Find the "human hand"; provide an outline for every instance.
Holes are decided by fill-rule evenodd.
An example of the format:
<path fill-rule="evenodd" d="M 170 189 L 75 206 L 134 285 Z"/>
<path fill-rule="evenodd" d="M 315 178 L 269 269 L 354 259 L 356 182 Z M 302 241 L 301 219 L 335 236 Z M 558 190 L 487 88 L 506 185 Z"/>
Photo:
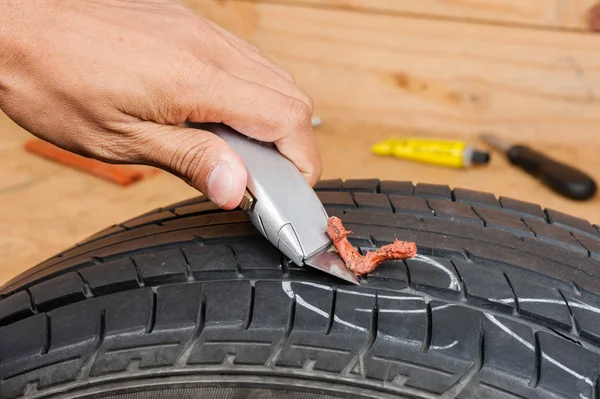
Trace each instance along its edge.
<path fill-rule="evenodd" d="M 68 150 L 107 162 L 141 164 L 159 167 L 179 176 L 224 209 L 232 209 L 240 203 L 246 184 L 247 174 L 242 160 L 224 141 L 212 133 L 182 126 L 184 122 L 221 122 L 255 139 L 275 143 L 280 152 L 294 162 L 310 184 L 314 185 L 321 175 L 321 162 L 311 126 L 312 99 L 296 86 L 290 73 L 266 58 L 254 47 L 173 0 L 146 1 L 110 0 L 67 0 L 39 2 L 19 0 L 0 2 L 0 108 L 18 124 L 37 136 Z"/>

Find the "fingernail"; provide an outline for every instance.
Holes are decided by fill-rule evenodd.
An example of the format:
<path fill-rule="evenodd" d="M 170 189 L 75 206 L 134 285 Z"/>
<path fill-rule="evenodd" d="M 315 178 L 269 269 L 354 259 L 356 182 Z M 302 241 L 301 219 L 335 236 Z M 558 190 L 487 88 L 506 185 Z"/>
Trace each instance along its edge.
<path fill-rule="evenodd" d="M 212 171 L 208 180 L 208 196 L 216 205 L 221 207 L 228 202 L 231 194 L 233 177 L 234 176 L 232 168 L 226 163 L 220 162 Z"/>

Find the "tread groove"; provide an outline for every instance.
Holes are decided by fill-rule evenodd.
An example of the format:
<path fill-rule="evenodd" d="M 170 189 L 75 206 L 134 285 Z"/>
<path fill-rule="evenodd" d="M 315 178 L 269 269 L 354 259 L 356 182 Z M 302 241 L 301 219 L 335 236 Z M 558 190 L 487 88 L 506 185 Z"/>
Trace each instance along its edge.
<path fill-rule="evenodd" d="M 482 222 L 484 227 L 488 228 L 488 225 L 485 219 L 478 213 L 473 205 L 470 205 L 469 207 L 472 211 Z"/>
<path fill-rule="evenodd" d="M 195 280 L 192 268 L 188 258 L 183 248 L 180 248 L 179 251 L 181 254 L 184 260 L 186 277 L 187 281 L 193 281 Z"/>
<path fill-rule="evenodd" d="M 514 307 L 514 311 L 513 312 L 515 315 L 520 314 L 520 309 L 518 299 L 516 292 L 513 287 L 512 283 L 506 273 L 503 273 L 505 279 L 512 293 Z"/>
<path fill-rule="evenodd" d="M 550 214 L 549 213 L 549 209 L 547 208 L 543 208 L 543 212 L 545 217 L 546 222 L 549 224 L 553 224 L 553 220 Z"/>
<path fill-rule="evenodd" d="M 434 216 L 438 216 L 436 212 L 431 206 L 429 202 L 429 199 L 425 199 L 425 204 L 431 211 Z"/>
<path fill-rule="evenodd" d="M 290 269 L 289 265 L 291 262 L 291 260 L 287 259 L 285 255 L 282 252 L 281 256 L 281 260 L 280 258 L 279 263 L 281 265 L 281 269 L 282 277 L 286 278 L 290 276 Z"/>
<path fill-rule="evenodd" d="M 41 370 L 47 369 L 51 367 L 63 364 L 67 362 L 79 359 L 76 355 L 72 357 L 67 357 L 67 358 L 34 367 L 28 369 L 14 374 L 11 374 L 0 380 L 0 382 L 6 382 L 24 375 Z M 28 397 L 25 393 L 22 397 Z"/>
<path fill-rule="evenodd" d="M 134 347 L 120 348 L 106 350 L 106 353 L 116 354 L 119 353 L 124 353 L 141 350 L 171 348 L 179 345 L 179 342 L 171 342 L 173 343 L 152 344 L 142 345 L 138 345 Z"/>
<path fill-rule="evenodd" d="M 244 329 L 248 330 L 252 322 L 254 310 L 255 300 L 255 285 L 253 281 L 251 281 L 250 284 L 249 300 L 248 309 L 248 313 L 244 327 Z"/>
<path fill-rule="evenodd" d="M 81 281 L 83 289 L 84 296 L 87 298 L 91 298 L 94 296 L 91 287 L 89 283 L 81 274 L 79 270 L 78 271 L 77 269 L 76 274 L 79 278 Z"/>
<path fill-rule="evenodd" d="M 412 284 L 411 273 L 409 268 L 406 262 L 406 260 L 402 260 L 402 265 L 403 265 L 406 276 L 407 284 L 408 287 L 412 287 L 413 286 Z"/>
<path fill-rule="evenodd" d="M 335 316 L 336 305 L 337 297 L 337 289 L 334 288 L 332 291 L 331 307 L 330 307 L 328 324 L 326 330 L 325 335 L 329 335 L 330 334 L 333 327 Z"/>
<path fill-rule="evenodd" d="M 562 338 L 575 344 L 579 346 L 582 346 L 581 342 L 577 341 L 577 340 L 570 337 L 557 329 L 558 328 L 552 327 L 547 328 L 552 331 L 554 333 Z"/>
<path fill-rule="evenodd" d="M 232 253 L 233 256 L 235 260 L 235 264 L 237 276 L 240 278 L 243 278 L 243 274 L 242 272 L 240 260 L 237 252 L 233 246 L 228 246 L 228 247 Z"/>
<path fill-rule="evenodd" d="M 433 326 L 432 325 L 432 311 L 431 306 L 428 301 L 425 306 L 426 314 L 426 322 L 425 335 L 421 349 L 422 352 L 428 352 L 430 348 L 431 344 Z"/>
<path fill-rule="evenodd" d="M 280 262 L 281 266 L 281 270 L 284 278 L 285 278 L 289 277 L 290 273 L 289 268 L 289 264 L 291 261 L 290 262 L 282 252 Z"/>
<path fill-rule="evenodd" d="M 95 264 L 100 264 L 104 263 L 104 259 L 98 256 L 92 256 L 91 259 Z"/>
<path fill-rule="evenodd" d="M 444 396 L 450 398 L 454 398 L 458 396 L 475 378 L 479 374 L 483 368 L 485 357 L 485 333 L 482 327 L 479 336 L 478 349 L 477 356 L 473 364 L 457 382 L 444 392 Z"/>
<path fill-rule="evenodd" d="M 587 252 L 587 256 L 591 258 L 592 256 L 592 252 L 582 243 L 580 239 L 578 239 L 572 231 L 569 231 L 569 235 L 582 247 Z"/>
<path fill-rule="evenodd" d="M 529 230 L 533 233 L 534 237 L 538 237 L 538 235 L 527 223 L 524 217 L 520 217 L 519 219 L 523 224 Z"/>
<path fill-rule="evenodd" d="M 571 320 L 572 328 L 570 332 L 570 333 L 578 337 L 580 336 L 580 330 L 578 322 L 575 316 L 569 303 L 561 289 L 557 289 L 558 292 L 564 302 L 567 309 L 569 313 Z"/>
<path fill-rule="evenodd" d="M 152 298 L 150 315 L 147 327 L 146 328 L 145 333 L 148 334 L 152 333 L 155 327 L 156 320 L 157 306 L 157 294 L 155 289 L 153 289 L 151 298 Z"/>
<path fill-rule="evenodd" d="M 542 350 L 541 350 L 539 337 L 537 331 L 534 334 L 534 357 L 535 361 L 534 368 L 534 373 L 531 378 L 529 382 L 529 387 L 535 389 L 538 385 L 541 377 L 542 355 Z"/>
<path fill-rule="evenodd" d="M 467 288 L 466 283 L 460 273 L 454 262 L 455 261 L 450 260 L 450 264 L 457 278 L 460 283 L 459 290 L 460 288 L 460 299 L 463 303 L 467 301 Z"/>
<path fill-rule="evenodd" d="M 180 353 L 174 363 L 174 365 L 178 367 L 182 367 L 186 366 L 189 358 L 193 350 L 201 335 L 204 328 L 204 323 L 206 319 L 206 299 L 203 291 L 203 294 L 200 300 L 198 311 L 196 318 L 196 326 L 192 334 L 182 349 Z"/>
<path fill-rule="evenodd" d="M 287 325 L 285 330 L 282 336 L 267 360 L 264 365 L 269 368 L 274 368 L 276 363 L 277 362 L 287 343 L 294 327 L 294 323 L 295 319 L 297 302 L 296 298 L 296 294 L 294 293 L 291 299 L 290 309 L 290 313 Z"/>
<path fill-rule="evenodd" d="M 324 346 L 315 345 L 303 344 L 293 344 L 292 343 L 291 348 L 300 349 L 305 349 L 323 352 L 338 354 L 346 355 L 347 354 L 351 352 L 349 350 L 333 348 L 328 347 Z"/>
<path fill-rule="evenodd" d="M 203 344 L 206 345 L 225 345 L 223 344 L 232 345 L 241 345 L 270 346 L 271 344 L 270 342 L 266 341 L 240 341 L 224 340 L 221 340 L 217 341 L 204 341 Z"/>
<path fill-rule="evenodd" d="M 51 325 L 51 319 L 47 313 L 44 313 L 45 321 L 45 342 L 41 352 L 41 355 L 45 355 L 49 352 L 52 340 L 51 333 L 52 328 Z"/>
<path fill-rule="evenodd" d="M 465 248 L 463 252 L 467 261 L 471 263 L 474 263 L 474 257 L 472 253 L 468 250 L 466 249 Z"/>
<path fill-rule="evenodd" d="M 83 380 L 87 379 L 89 376 L 93 365 L 96 360 L 100 348 L 104 340 L 105 335 L 106 331 L 106 310 L 102 307 L 100 311 L 100 316 L 98 320 L 98 324 L 96 333 L 96 337 L 91 349 L 88 357 L 81 368 L 78 379 Z"/>
<path fill-rule="evenodd" d="M 39 313 L 31 292 L 29 288 L 27 288 L 24 290 L 27 295 L 28 295 L 30 303 L 29 306 L 29 308 L 33 314 L 37 314 Z"/>
<path fill-rule="evenodd" d="M 358 362 L 360 375 L 364 378 L 368 377 L 364 359 L 367 354 L 373 346 L 378 334 L 378 317 L 377 292 L 375 295 L 375 303 L 371 312 L 371 323 L 368 336 L 357 352 L 356 356 L 354 357 L 342 371 L 342 375 L 349 376 L 352 370 Z"/>
<path fill-rule="evenodd" d="M 145 286 L 143 278 L 141 272 L 137 263 L 133 257 L 128 258 L 133 265 L 136 273 L 136 280 L 139 287 L 143 287 Z"/>
<path fill-rule="evenodd" d="M 392 210 L 392 213 L 396 213 L 396 209 L 393 204 L 390 198 L 389 194 L 385 194 L 386 200 L 387 198 L 388 203 Z"/>

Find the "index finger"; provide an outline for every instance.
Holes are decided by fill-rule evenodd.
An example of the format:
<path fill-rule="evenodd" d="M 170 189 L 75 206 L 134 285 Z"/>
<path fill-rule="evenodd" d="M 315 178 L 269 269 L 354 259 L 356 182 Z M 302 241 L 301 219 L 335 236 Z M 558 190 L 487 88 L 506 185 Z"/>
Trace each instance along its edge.
<path fill-rule="evenodd" d="M 214 69 L 207 75 L 207 70 L 187 85 L 190 94 L 186 101 L 190 109 L 195 110 L 188 115 L 190 122 L 212 122 L 223 123 L 248 136 L 260 141 L 273 142 L 281 153 L 293 162 L 311 185 L 315 184 L 321 176 L 321 161 L 318 147 L 313 133 L 311 120 L 312 112 L 309 106 L 300 100 L 259 84 L 236 77 L 220 69 Z"/>

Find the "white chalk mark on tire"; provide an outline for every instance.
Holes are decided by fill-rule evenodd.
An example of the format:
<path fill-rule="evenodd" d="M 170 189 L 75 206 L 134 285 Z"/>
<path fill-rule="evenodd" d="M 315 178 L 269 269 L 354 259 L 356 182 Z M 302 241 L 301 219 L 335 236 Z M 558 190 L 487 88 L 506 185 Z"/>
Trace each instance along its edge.
<path fill-rule="evenodd" d="M 294 292 L 289 281 L 282 281 L 282 289 L 290 299 L 295 298 L 297 304 L 325 318 L 329 319 L 329 314 L 323 310 L 307 302 L 301 296 Z M 369 332 L 367 328 L 361 327 L 342 319 L 335 315 L 334 316 L 334 321 L 348 327 L 365 333 Z M 412 341 L 399 338 L 378 332 L 377 336 L 383 339 L 396 342 L 406 342 L 420 345 L 420 342 Z M 455 304 L 448 304 L 431 309 L 436 310 L 452 306 Z M 457 342 L 444 346 L 439 348 L 447 349 L 457 344 Z M 427 310 L 419 308 L 418 312 L 423 313 Z M 365 309 L 361 311 L 365 311 L 372 312 L 372 309 Z M 405 297 L 409 300 L 413 300 L 413 297 Z M 302 282 L 298 282 L 298 284 L 303 284 Z M 360 311 L 358 308 L 354 310 Z M 350 290 L 345 292 L 351 292 Z M 325 286 L 320 286 L 320 288 Z"/>
<path fill-rule="evenodd" d="M 298 304 L 324 317 L 329 319 L 329 314 L 321 309 L 314 306 L 305 301 L 300 295 L 295 294 L 291 286 L 291 282 L 282 282 L 282 287 L 284 291 L 289 298 L 293 299 L 295 295 L 297 304 Z"/>
<path fill-rule="evenodd" d="M 381 295 L 377 295 L 377 298 L 404 301 L 424 301 L 423 297 L 411 296 L 401 296 Z M 343 293 L 360 296 L 376 298 L 374 294 L 351 291 L 343 289 L 338 289 L 337 292 L 339 293 Z"/>
<path fill-rule="evenodd" d="M 401 296 L 381 295 L 376 296 L 382 299 L 399 300 L 403 300 L 424 301 L 424 299 L 420 297 L 412 296 Z M 337 293 L 343 293 L 352 295 L 368 297 L 375 298 L 375 294 L 366 293 L 354 291 L 343 289 L 337 289 Z M 313 287 L 326 290 L 328 291 L 332 291 L 332 287 L 316 283 L 299 281 L 294 283 Z"/>
<path fill-rule="evenodd" d="M 530 350 L 535 352 L 535 348 L 534 345 L 523 338 L 502 323 L 492 315 L 484 312 L 485 317 L 489 319 L 493 323 L 505 332 L 523 345 Z M 541 354 L 544 359 L 553 364 L 574 377 L 583 381 L 590 386 L 594 386 L 593 381 L 589 378 L 584 376 L 569 368 L 563 364 L 559 362 L 542 351 Z"/>
<path fill-rule="evenodd" d="M 296 299 L 296 303 L 328 319 L 329 319 L 329 313 L 324 311 L 321 309 L 312 305 L 304 300 L 299 294 L 295 294 L 291 286 L 291 282 L 286 281 L 282 282 L 282 287 L 287 296 L 292 299 L 295 297 Z M 334 321 L 351 328 L 364 332 L 368 332 L 368 329 L 365 328 L 346 321 L 334 315 Z"/>
<path fill-rule="evenodd" d="M 449 288 L 457 291 L 461 291 L 461 287 L 458 278 L 454 272 L 442 264 L 433 259 L 423 255 L 417 254 L 414 258 L 437 268 L 443 271 L 448 275 L 450 279 L 450 283 L 448 287 Z"/>
<path fill-rule="evenodd" d="M 333 291 L 332 287 L 320 284 L 309 282 L 298 282 L 296 283 L 300 284 L 317 288 L 322 289 L 329 291 Z"/>
<path fill-rule="evenodd" d="M 408 297 L 394 296 L 382 295 L 378 295 L 378 298 L 394 300 L 398 300 L 403 301 L 405 300 L 410 301 L 423 301 L 424 303 L 424 299 L 420 297 Z"/>
<path fill-rule="evenodd" d="M 291 286 L 291 282 L 283 281 L 282 287 L 287 296 L 292 299 L 296 297 L 296 303 L 326 318 L 329 318 L 329 314 L 305 301 L 300 295 L 295 294 Z M 530 350 L 535 352 L 535 346 L 523 338 L 502 323 L 492 315 L 484 312 L 484 316 L 506 333 Z M 594 383 L 590 378 L 582 375 L 564 365 L 542 351 L 541 356 L 550 363 L 578 379 L 593 387 Z M 449 288 L 455 287 L 460 291 L 460 287 L 457 277 L 449 270 L 446 267 L 435 261 L 422 255 L 415 256 L 427 263 L 443 270 L 449 275 L 451 280 Z M 546 303 L 566 306 L 566 302 L 552 299 L 522 298 L 517 300 L 522 303 Z M 405 310 L 399 309 L 379 309 L 379 313 L 396 313 L 400 314 L 421 313 L 425 313 L 426 309 Z M 346 321 L 334 315 L 334 321 L 359 331 L 368 333 L 368 329 L 356 325 Z M 600 313 L 600 309 L 594 307 L 580 302 L 570 302 L 569 306 L 583 309 L 591 311 L 595 313 Z M 378 332 L 377 336 L 384 339 L 394 341 L 409 342 L 404 340 Z M 331 291 L 331 287 L 313 283 L 305 282 L 299 282 L 297 283 L 307 285 L 326 290 Z M 458 344 L 456 340 L 449 344 L 444 346 L 431 346 L 430 348 L 436 350 L 441 350 L 448 349 Z M 514 298 L 498 299 L 487 298 L 492 302 L 505 303 L 510 303 L 514 302 Z M 389 297 L 389 299 L 406 300 L 418 300 L 421 298 L 415 297 Z M 432 311 L 444 309 L 456 305 L 452 304 L 447 304 L 431 308 Z M 344 292 L 363 296 L 374 296 L 373 294 L 369 294 L 343 290 Z M 355 311 L 362 312 L 372 312 L 372 309 L 368 309 L 356 308 Z M 590 398 L 580 393 L 579 396 L 583 399 L 588 399 Z"/>
<path fill-rule="evenodd" d="M 381 309 L 381 308 L 377 310 L 381 313 L 404 314 L 409 314 L 426 313 L 427 309 Z M 431 308 L 432 311 L 442 310 L 452 306 L 458 306 L 454 304 L 444 304 L 446 305 L 436 306 Z M 362 312 L 371 312 L 373 309 L 360 308 L 356 308 L 355 311 Z"/>
<path fill-rule="evenodd" d="M 343 293 L 358 296 L 369 297 L 374 298 L 375 296 L 374 294 L 359 292 L 342 289 L 338 289 L 337 292 L 339 293 Z"/>
<path fill-rule="evenodd" d="M 437 350 L 444 350 L 449 349 L 457 345 L 459 341 L 457 340 L 456 340 L 451 343 L 447 345 L 443 346 L 438 346 L 432 345 L 431 344 L 430 349 Z"/>
<path fill-rule="evenodd" d="M 534 298 L 518 298 L 518 303 L 540 303 L 553 304 L 565 306 L 567 305 L 565 301 L 552 299 Z M 576 302 L 569 302 L 569 306 L 572 308 L 578 308 L 590 311 L 596 313 L 600 314 L 600 309 L 584 303 L 578 301 Z M 514 298 L 498 299 L 488 298 L 488 300 L 492 302 L 501 303 L 505 304 L 514 303 Z"/>

